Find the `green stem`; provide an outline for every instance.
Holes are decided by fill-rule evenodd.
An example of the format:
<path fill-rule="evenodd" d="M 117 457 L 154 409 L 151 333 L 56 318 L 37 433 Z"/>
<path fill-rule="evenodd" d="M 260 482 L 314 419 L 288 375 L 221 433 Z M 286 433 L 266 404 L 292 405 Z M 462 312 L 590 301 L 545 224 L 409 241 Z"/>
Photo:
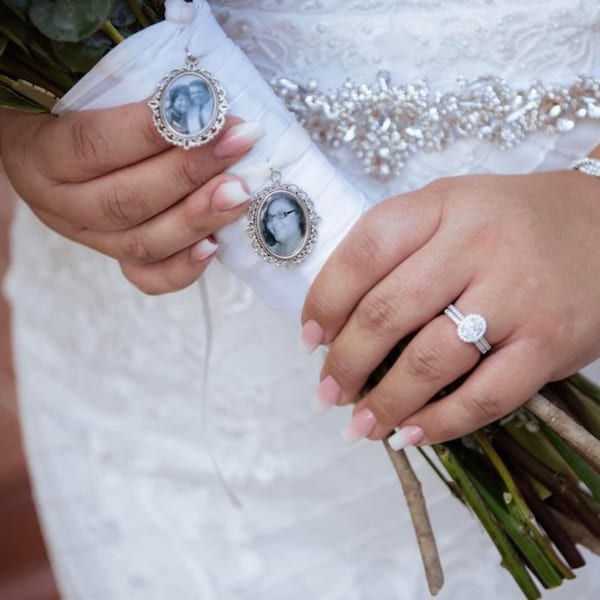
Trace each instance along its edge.
<path fill-rule="evenodd" d="M 537 521 L 533 513 L 527 504 L 522 494 L 505 463 L 492 445 L 483 431 L 480 430 L 474 433 L 475 438 L 485 453 L 505 485 L 507 490 L 511 497 L 511 504 L 515 506 L 518 513 L 540 549 L 544 550 L 548 561 L 552 563 L 562 578 L 574 578 L 573 574 L 554 551 L 549 541 Z"/>
<path fill-rule="evenodd" d="M 417 447 L 418 451 L 438 476 L 440 480 L 444 483 L 450 492 L 459 500 L 464 504 L 464 499 L 460 490 L 456 483 L 447 479 L 438 467 L 429 456 L 422 447 Z"/>
<path fill-rule="evenodd" d="M 145 28 L 149 26 L 149 22 L 143 13 L 136 0 L 128 0 L 128 2 L 130 9 L 136 18 L 141 27 Z"/>
<path fill-rule="evenodd" d="M 587 377 L 580 373 L 575 373 L 566 379 L 570 383 L 580 391 L 598 404 L 600 404 L 600 387 Z"/>
<path fill-rule="evenodd" d="M 558 451 L 544 435 L 541 430 L 541 422 L 536 419 L 535 424 L 538 431 L 532 431 L 513 420 L 503 424 L 502 430 L 539 461 L 553 471 L 561 473 L 576 482 L 577 476 L 565 461 Z"/>
<path fill-rule="evenodd" d="M 531 567 L 545 587 L 550 588 L 560 587 L 564 579 L 555 569 L 544 548 L 539 546 L 528 530 L 523 528 L 519 518 L 511 518 L 511 514 L 475 476 L 473 482 L 477 490 L 496 518 L 503 526 L 512 540 L 527 559 Z"/>
<path fill-rule="evenodd" d="M 544 424 L 541 423 L 542 430 L 550 442 L 556 449 L 571 468 L 588 488 L 596 500 L 600 501 L 600 474 L 594 469 L 562 440 L 557 434 Z"/>
<path fill-rule="evenodd" d="M 549 507 L 538 496 L 528 478 L 515 472 L 514 474 L 515 480 L 527 503 L 535 514 L 538 521 L 567 562 L 571 568 L 578 568 L 586 564 L 583 558 L 577 549 L 571 538 L 558 521 L 552 514 Z"/>
<path fill-rule="evenodd" d="M 101 28 L 104 33 L 116 44 L 118 44 L 124 41 L 124 37 L 120 33 L 108 19 L 103 24 Z"/>
<path fill-rule="evenodd" d="M 446 445 L 437 444 L 432 447 L 445 468 L 460 487 L 465 499 L 477 516 L 501 554 L 503 560 L 503 564 L 509 571 L 528 600 L 536 600 L 540 598 L 540 593 L 511 542 L 492 514 L 467 473 L 455 456 Z"/>
<path fill-rule="evenodd" d="M 553 472 L 538 461 L 509 437 L 499 432 L 495 437 L 494 441 L 497 447 L 514 462 L 550 490 L 553 494 L 568 509 L 564 513 L 582 522 L 595 536 L 600 538 L 600 520 L 597 513 L 589 508 L 582 496 L 582 492 L 561 474 Z"/>

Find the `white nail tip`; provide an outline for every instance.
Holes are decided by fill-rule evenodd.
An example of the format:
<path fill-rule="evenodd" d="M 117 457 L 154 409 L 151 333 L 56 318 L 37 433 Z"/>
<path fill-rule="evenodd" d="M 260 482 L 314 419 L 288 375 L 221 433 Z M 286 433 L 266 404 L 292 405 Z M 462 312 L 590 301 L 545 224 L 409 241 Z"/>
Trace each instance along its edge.
<path fill-rule="evenodd" d="M 221 184 L 216 192 L 221 199 L 219 206 L 220 210 L 233 208 L 242 204 L 248 200 L 249 196 L 239 181 L 232 181 Z"/>
<path fill-rule="evenodd" d="M 405 448 L 408 444 L 409 446 L 406 436 L 402 430 L 397 430 L 393 435 L 388 438 L 389 445 L 394 451 L 398 451 Z"/>
<path fill-rule="evenodd" d="M 245 122 L 231 128 L 230 133 L 230 140 L 237 140 L 241 139 L 249 142 L 253 142 L 257 141 L 264 136 L 266 132 L 263 126 L 258 122 Z"/>
<path fill-rule="evenodd" d="M 193 249 L 193 258 L 199 261 L 201 261 L 211 256 L 218 249 L 218 244 L 216 244 L 207 239 L 204 239 L 199 242 L 196 245 Z"/>

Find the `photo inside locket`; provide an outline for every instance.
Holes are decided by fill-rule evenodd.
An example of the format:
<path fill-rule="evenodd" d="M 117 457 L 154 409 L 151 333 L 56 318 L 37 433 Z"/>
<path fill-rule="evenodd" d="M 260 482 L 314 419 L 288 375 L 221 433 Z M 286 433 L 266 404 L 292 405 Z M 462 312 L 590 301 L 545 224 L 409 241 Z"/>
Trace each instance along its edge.
<path fill-rule="evenodd" d="M 290 192 L 278 190 L 269 195 L 263 204 L 260 215 L 260 232 L 264 245 L 268 252 L 277 258 L 286 259 L 297 255 L 303 248 L 306 242 L 306 225 L 307 221 L 304 207 L 295 195 Z"/>
<path fill-rule="evenodd" d="M 179 135 L 194 137 L 210 127 L 214 119 L 215 105 L 215 97 L 213 89 L 204 78 L 196 74 L 185 74 L 177 77 L 169 83 L 164 92 L 161 109 L 166 125 Z"/>

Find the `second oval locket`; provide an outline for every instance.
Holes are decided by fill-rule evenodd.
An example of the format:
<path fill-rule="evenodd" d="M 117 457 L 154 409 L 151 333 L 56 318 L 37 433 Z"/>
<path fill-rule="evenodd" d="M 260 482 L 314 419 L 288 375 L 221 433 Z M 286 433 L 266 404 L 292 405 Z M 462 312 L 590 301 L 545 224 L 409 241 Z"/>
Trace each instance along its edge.
<path fill-rule="evenodd" d="M 279 266 L 291 267 L 303 261 L 311 251 L 317 239 L 317 225 L 319 218 L 314 209 L 313 204 L 307 193 L 294 184 L 281 182 L 279 173 L 274 173 L 272 183 L 264 187 L 252 197 L 248 216 L 249 222 L 247 230 L 251 238 L 254 249 L 264 260 Z"/>
<path fill-rule="evenodd" d="M 152 108 L 154 124 L 161 135 L 172 144 L 188 149 L 208 143 L 217 135 L 224 125 L 228 106 L 225 90 L 216 78 L 210 72 L 200 69 L 197 65 L 197 58 L 188 53 L 185 67 L 171 71 L 160 81 L 152 98 L 148 104 Z"/>

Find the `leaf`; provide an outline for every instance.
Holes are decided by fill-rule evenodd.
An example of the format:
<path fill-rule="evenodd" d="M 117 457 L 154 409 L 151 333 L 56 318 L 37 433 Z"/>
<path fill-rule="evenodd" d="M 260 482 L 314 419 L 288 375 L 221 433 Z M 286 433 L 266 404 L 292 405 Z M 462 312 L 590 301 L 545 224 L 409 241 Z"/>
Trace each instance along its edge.
<path fill-rule="evenodd" d="M 19 18 L 23 21 L 27 21 L 27 10 L 29 6 L 30 2 L 29 0 L 1 0 L 1 3 L 5 5 L 9 9 Z"/>
<path fill-rule="evenodd" d="M 4 36 L 1 33 L 0 35 L 0 56 L 2 55 L 6 48 L 8 41 L 8 39 Z"/>
<path fill-rule="evenodd" d="M 11 14 L 7 9 L 0 5 L 0 33 L 7 37 L 9 41 L 13 43 L 20 48 L 23 52 L 36 55 L 51 66 L 55 61 L 49 49 L 48 42 L 31 24 L 22 22 Z"/>
<path fill-rule="evenodd" d="M 12 90 L 0 85 L 0 107 L 10 109 L 33 113 L 39 113 L 48 112 L 47 109 L 21 96 Z"/>
<path fill-rule="evenodd" d="M 34 25 L 47 37 L 53 40 L 67 42 L 77 42 L 83 40 L 99 29 L 108 18 L 112 7 L 111 0 L 37 0 L 29 8 L 29 16 Z"/>
<path fill-rule="evenodd" d="M 113 45 L 110 39 L 103 32 L 96 32 L 83 41 L 77 43 L 52 41 L 51 44 L 54 53 L 60 62 L 73 72 L 80 73 L 86 73 L 92 68 Z"/>
<path fill-rule="evenodd" d="M 133 14 L 129 5 L 126 0 L 116 0 L 110 15 L 110 20 L 113 25 L 118 28 L 128 27 L 137 22 L 134 14 Z"/>
<path fill-rule="evenodd" d="M 7 9 L 0 5 L 0 34 L 4 35 L 12 42 L 23 50 L 24 52 L 29 53 L 29 50 L 27 46 L 27 40 L 31 38 L 27 25 L 21 22 L 12 15 Z"/>

